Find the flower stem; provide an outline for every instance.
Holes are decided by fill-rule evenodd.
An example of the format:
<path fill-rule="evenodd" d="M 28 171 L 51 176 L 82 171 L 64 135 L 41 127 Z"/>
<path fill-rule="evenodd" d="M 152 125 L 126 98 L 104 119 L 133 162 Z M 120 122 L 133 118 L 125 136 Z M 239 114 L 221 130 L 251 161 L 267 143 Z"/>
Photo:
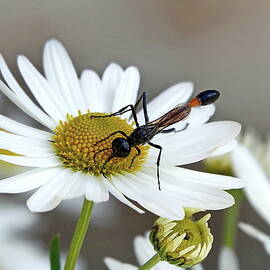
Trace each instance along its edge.
<path fill-rule="evenodd" d="M 238 219 L 241 203 L 244 197 L 244 195 L 243 191 L 239 190 L 231 190 L 230 193 L 234 196 L 235 200 L 235 204 L 231 207 L 225 210 L 224 214 L 223 229 L 223 245 L 233 249 L 235 248 L 236 236 Z"/>
<path fill-rule="evenodd" d="M 161 261 L 161 259 L 158 253 L 155 255 L 150 259 L 142 266 L 137 269 L 140 270 L 146 270 L 150 269 L 157 264 L 157 263 Z"/>
<path fill-rule="evenodd" d="M 93 206 L 93 202 L 86 199 L 85 198 L 82 208 L 80 216 L 78 221 L 76 227 L 70 246 L 65 265 L 64 270 L 72 270 L 74 269 L 79 256 L 82 245 L 89 225 L 90 221 L 91 214 Z"/>

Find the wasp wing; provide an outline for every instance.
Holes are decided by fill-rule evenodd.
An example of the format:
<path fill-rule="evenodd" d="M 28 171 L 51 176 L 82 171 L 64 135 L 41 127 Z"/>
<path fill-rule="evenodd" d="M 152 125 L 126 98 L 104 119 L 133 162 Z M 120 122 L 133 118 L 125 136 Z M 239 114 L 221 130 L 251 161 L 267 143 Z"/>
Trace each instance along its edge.
<path fill-rule="evenodd" d="M 157 134 L 159 133 L 166 128 L 176 123 L 185 119 L 190 114 L 191 108 L 188 104 L 179 104 L 174 108 L 157 119 L 156 119 L 152 121 L 147 124 L 149 126 L 153 126 L 153 129 L 149 135 L 152 137 Z"/>

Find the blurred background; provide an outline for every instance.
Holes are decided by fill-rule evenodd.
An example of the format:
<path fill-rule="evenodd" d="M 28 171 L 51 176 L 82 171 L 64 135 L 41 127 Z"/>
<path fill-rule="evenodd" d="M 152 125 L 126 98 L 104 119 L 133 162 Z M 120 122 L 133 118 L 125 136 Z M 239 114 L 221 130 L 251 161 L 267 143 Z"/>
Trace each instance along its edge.
<path fill-rule="evenodd" d="M 101 74 L 108 63 L 115 61 L 125 67 L 135 64 L 141 71 L 141 88 L 147 90 L 151 99 L 164 89 L 180 81 L 193 80 L 196 91 L 212 88 L 221 90 L 222 96 L 217 104 L 217 112 L 214 119 L 237 120 L 245 126 L 253 126 L 265 135 L 269 127 L 270 83 L 270 19 L 269 15 L 270 1 L 234 0 L 219 1 L 209 0 L 151 0 L 143 1 L 121 0 L 64 0 L 60 1 L 0 0 L 0 51 L 4 56 L 9 66 L 16 76 L 21 81 L 16 65 L 16 54 L 25 54 L 41 71 L 42 63 L 42 50 L 44 42 L 51 37 L 56 37 L 62 41 L 70 53 L 79 72 L 86 68 L 94 69 Z M 142 216 L 111 198 L 110 202 L 98 205 L 95 209 L 92 226 L 82 252 L 84 260 L 89 262 L 89 269 L 104 270 L 103 257 L 109 256 L 135 264 L 132 242 L 135 235 L 142 234 L 151 227 L 155 217 L 148 213 Z M 41 249 L 47 250 L 51 239 L 57 231 L 61 234 L 63 250 L 67 248 L 79 213 L 81 200 L 63 202 L 60 207 L 50 213 L 30 215 L 38 216 L 38 223 L 19 236 L 28 241 L 39 241 Z M 248 237 L 239 231 L 237 251 L 242 269 L 267 269 L 270 265 L 270 261 L 263 248 L 258 242 Z M 208 270 L 215 270 L 221 229 L 222 211 L 214 212 L 211 226 L 216 240 L 212 251 L 204 264 Z M 29 118 L 1 95 L 0 100 L 0 113 L 27 124 L 38 125 Z M 265 232 L 270 232 L 269 228 L 246 202 L 241 210 L 241 220 L 251 222 Z M 25 209 L 25 194 L 20 197 L 0 195 L 2 207 L 10 200 L 19 200 Z M 1 177 L 12 172 L 5 167 L 1 167 Z"/>

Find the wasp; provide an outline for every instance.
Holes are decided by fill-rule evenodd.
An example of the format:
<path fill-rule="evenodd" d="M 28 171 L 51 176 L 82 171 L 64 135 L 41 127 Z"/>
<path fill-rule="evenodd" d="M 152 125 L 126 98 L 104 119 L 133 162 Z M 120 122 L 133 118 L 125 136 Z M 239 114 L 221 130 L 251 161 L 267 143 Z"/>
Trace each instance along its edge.
<path fill-rule="evenodd" d="M 110 148 L 103 149 L 94 154 L 94 160 L 99 153 L 106 150 L 111 149 L 112 151 L 110 156 L 104 163 L 101 169 L 101 173 L 106 177 L 103 173 L 103 169 L 108 162 L 115 157 L 122 158 L 128 157 L 133 146 L 137 151 L 137 152 L 132 159 L 130 166 L 131 168 L 136 158 L 141 154 L 141 149 L 137 146 L 147 144 L 159 150 L 156 164 L 157 170 L 158 187 L 161 191 L 160 182 L 160 176 L 159 169 L 162 150 L 162 146 L 152 143 L 151 141 L 156 134 L 163 133 L 178 132 L 187 128 L 188 122 L 182 130 L 177 130 L 174 128 L 167 128 L 170 126 L 187 118 L 189 115 L 193 107 L 203 106 L 211 104 L 215 102 L 219 98 L 220 94 L 217 90 L 207 90 L 200 93 L 194 98 L 184 104 L 180 104 L 175 107 L 157 119 L 150 121 L 148 116 L 147 109 L 146 92 L 143 92 L 139 99 L 137 101 L 135 105 L 130 104 L 111 114 L 103 116 L 97 116 L 93 115 L 89 117 L 108 117 L 119 116 L 131 110 L 136 127 L 130 135 L 128 135 L 124 132 L 120 130 L 114 132 L 105 138 L 95 143 L 98 144 L 117 134 L 123 135 L 114 139 Z M 145 124 L 140 126 L 137 119 L 136 111 L 142 100 L 143 104 L 143 109 Z"/>

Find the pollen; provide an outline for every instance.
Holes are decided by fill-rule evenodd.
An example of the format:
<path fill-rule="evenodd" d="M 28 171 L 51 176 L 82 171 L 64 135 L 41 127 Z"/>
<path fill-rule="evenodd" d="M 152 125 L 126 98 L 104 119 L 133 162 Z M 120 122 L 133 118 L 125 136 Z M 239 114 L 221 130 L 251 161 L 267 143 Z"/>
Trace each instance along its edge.
<path fill-rule="evenodd" d="M 137 154 L 137 150 L 132 148 L 130 153 L 126 158 L 115 157 L 109 160 L 102 169 L 103 165 L 112 156 L 112 141 L 116 138 L 125 137 L 119 133 L 112 136 L 109 136 L 114 132 L 121 131 L 129 135 L 133 132 L 133 126 L 128 123 L 127 120 L 115 116 L 105 117 L 99 117 L 102 116 L 109 116 L 104 113 L 93 113 L 89 112 L 85 114 L 78 112 L 77 116 L 66 115 L 66 121 L 59 121 L 59 124 L 54 131 L 54 134 L 52 138 L 52 145 L 57 156 L 60 160 L 64 167 L 69 168 L 75 172 L 79 171 L 86 174 L 98 175 L 102 174 L 106 177 L 117 174 L 123 174 L 133 172 L 139 170 L 141 166 L 144 162 L 147 156 L 149 146 L 144 145 L 139 147 L 141 151 L 141 154 L 137 156 L 132 164 L 133 157 Z"/>

